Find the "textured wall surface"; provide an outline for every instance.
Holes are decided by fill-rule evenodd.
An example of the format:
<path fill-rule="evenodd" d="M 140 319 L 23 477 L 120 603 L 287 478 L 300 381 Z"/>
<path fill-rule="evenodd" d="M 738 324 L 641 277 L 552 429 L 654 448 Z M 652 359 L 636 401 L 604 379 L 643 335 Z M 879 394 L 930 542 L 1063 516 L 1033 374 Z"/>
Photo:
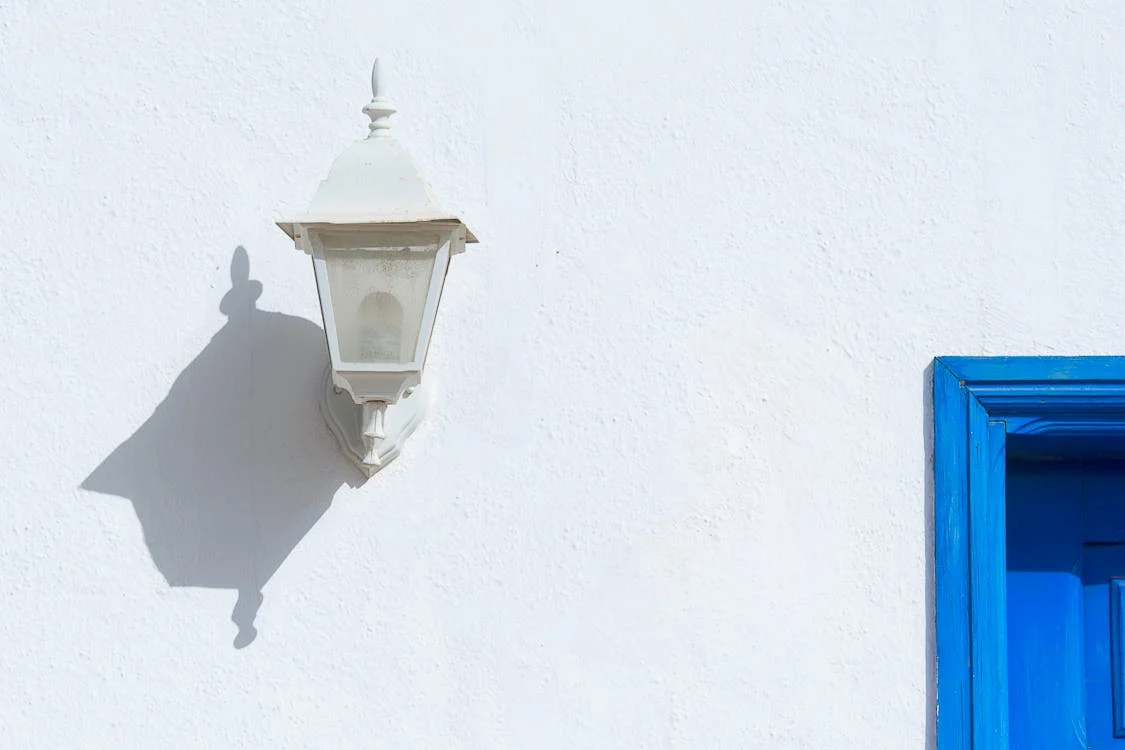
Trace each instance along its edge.
<path fill-rule="evenodd" d="M 0 0 L 0 205 L 4 212 L 0 394 L 0 729 L 4 748 L 923 748 L 932 732 L 930 535 L 927 528 L 926 367 L 935 354 L 1121 354 L 1125 295 L 1119 263 L 1125 234 L 1125 6 L 1116 0 L 1080 2 L 605 2 L 281 0 L 269 3 Z M 303 207 L 336 154 L 365 132 L 368 68 L 375 53 L 387 59 L 396 125 L 448 208 L 464 214 L 483 241 L 453 263 L 428 366 L 439 400 L 399 461 L 365 485 L 338 452 L 315 407 L 325 356 L 310 265 L 271 223 Z"/>

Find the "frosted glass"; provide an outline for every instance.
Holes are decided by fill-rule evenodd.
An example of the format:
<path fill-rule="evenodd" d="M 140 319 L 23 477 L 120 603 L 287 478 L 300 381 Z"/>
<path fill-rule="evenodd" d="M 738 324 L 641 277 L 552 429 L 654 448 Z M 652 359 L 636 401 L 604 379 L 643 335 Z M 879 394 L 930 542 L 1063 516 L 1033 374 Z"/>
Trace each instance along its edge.
<path fill-rule="evenodd" d="M 345 362 L 368 363 L 406 363 L 414 360 L 435 263 L 442 238 L 438 235 L 337 232 L 322 234 L 333 316 L 335 320 L 340 359 Z"/>

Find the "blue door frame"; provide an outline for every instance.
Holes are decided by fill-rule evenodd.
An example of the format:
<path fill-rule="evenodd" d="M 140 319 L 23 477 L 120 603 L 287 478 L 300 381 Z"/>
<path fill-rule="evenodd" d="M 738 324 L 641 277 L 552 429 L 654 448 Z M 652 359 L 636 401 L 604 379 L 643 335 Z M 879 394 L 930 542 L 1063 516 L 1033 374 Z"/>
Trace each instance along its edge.
<path fill-rule="evenodd" d="M 937 685 L 937 750 L 1010 750 L 1008 743 L 1008 673 L 1007 669 L 1005 479 L 1006 451 L 1008 435 L 1046 435 L 1079 440 L 1125 435 L 1125 357 L 1014 357 L 980 358 L 942 357 L 933 362 L 936 665 Z"/>

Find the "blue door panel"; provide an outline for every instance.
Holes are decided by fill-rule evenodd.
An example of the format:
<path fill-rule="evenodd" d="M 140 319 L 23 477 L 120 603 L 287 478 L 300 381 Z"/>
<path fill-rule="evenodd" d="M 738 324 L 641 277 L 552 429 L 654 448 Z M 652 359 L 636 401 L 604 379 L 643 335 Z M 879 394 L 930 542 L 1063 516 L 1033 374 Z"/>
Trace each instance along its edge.
<path fill-rule="evenodd" d="M 1007 568 L 1009 700 L 1009 746 L 1014 750 L 1084 750 L 1086 746 L 1086 703 L 1082 649 L 1083 617 L 1083 590 L 1080 576 L 1083 548 L 1082 465 L 1011 461 L 1007 471 Z"/>
<path fill-rule="evenodd" d="M 1101 462 L 1088 462 L 1085 466 L 1083 478 L 1083 487 L 1085 523 L 1085 542 L 1090 543 L 1125 543 L 1125 470 L 1120 463 L 1103 461 Z"/>
<path fill-rule="evenodd" d="M 1013 458 L 1007 468 L 1007 572 L 1010 747 L 1014 750 L 1063 750 L 1097 748 L 1125 750 L 1125 462 L 1105 460 L 1046 460 L 1041 456 L 1035 459 Z"/>
<path fill-rule="evenodd" d="M 1125 466 L 1111 462 L 1086 462 L 1083 474 L 1084 536 L 1086 544 L 1083 560 L 1084 609 L 1087 695 L 1088 746 L 1092 748 L 1125 748 L 1125 683 L 1121 669 L 1123 655 L 1121 605 L 1121 594 L 1125 579 Z"/>
<path fill-rule="evenodd" d="M 1085 632 L 1084 636 L 1087 695 L 1087 724 L 1088 748 L 1125 748 L 1125 713 L 1121 702 L 1123 698 L 1120 668 L 1122 654 L 1121 647 L 1120 589 L 1125 582 L 1125 544 L 1090 545 L 1085 548 L 1083 568 Z"/>

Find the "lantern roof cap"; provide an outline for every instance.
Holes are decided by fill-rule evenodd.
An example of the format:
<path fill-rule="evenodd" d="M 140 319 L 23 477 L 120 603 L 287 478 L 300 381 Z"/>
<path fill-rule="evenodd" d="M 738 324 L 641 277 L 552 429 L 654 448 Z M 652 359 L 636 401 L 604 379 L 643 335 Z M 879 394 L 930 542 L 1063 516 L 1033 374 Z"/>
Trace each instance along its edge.
<path fill-rule="evenodd" d="M 294 239 L 297 224 L 400 224 L 430 222 L 456 222 L 465 227 L 465 242 L 475 243 L 477 239 L 460 218 L 443 209 L 405 146 L 390 134 L 389 117 L 397 110 L 386 96 L 378 59 L 372 69 L 372 100 L 362 109 L 371 119 L 368 137 L 349 146 L 333 163 L 326 178 L 322 181 L 304 213 L 288 221 L 278 222 L 278 226 Z"/>

